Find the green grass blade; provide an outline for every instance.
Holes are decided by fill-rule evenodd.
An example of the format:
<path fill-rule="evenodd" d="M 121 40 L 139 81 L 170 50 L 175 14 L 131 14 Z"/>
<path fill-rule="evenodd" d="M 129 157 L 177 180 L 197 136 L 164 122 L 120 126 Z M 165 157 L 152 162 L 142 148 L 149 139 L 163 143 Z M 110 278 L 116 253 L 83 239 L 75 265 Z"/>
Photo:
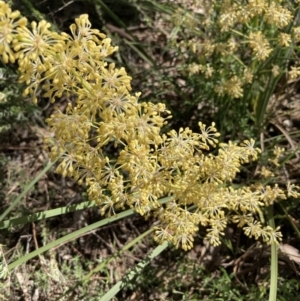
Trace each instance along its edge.
<path fill-rule="evenodd" d="M 69 241 L 72 241 L 86 233 L 100 227 L 114 222 L 134 214 L 134 210 L 130 209 L 111 217 L 107 218 L 82 228 L 78 230 L 64 236 L 38 249 L 32 252 L 25 255 L 13 262 L 8 265 L 8 271 L 11 271 L 18 266 L 26 262 L 30 259 L 35 257 L 36 256 L 40 255 L 45 252 L 62 244 L 64 244 Z"/>
<path fill-rule="evenodd" d="M 131 48 L 146 62 L 151 66 L 155 65 L 154 64 L 153 60 L 147 55 L 137 47 L 134 44 L 134 43 L 127 40 L 124 40 L 124 43 L 128 45 Z"/>
<path fill-rule="evenodd" d="M 29 215 L 0 222 L 0 229 L 9 228 L 7 227 L 23 224 L 30 222 L 41 220 L 42 220 L 64 214 L 93 207 L 98 206 L 95 202 L 96 201 L 88 201 L 86 202 L 82 202 L 82 203 L 58 208 L 46 211 L 39 212 Z"/>
<path fill-rule="evenodd" d="M 284 206 L 279 203 L 280 207 L 284 213 L 285 214 L 284 217 L 288 219 L 288 220 L 295 232 L 299 240 L 300 240 L 300 232 L 296 224 L 292 218 L 291 217 L 287 210 L 284 207 Z"/>
<path fill-rule="evenodd" d="M 152 8 L 150 9 L 154 12 L 160 12 L 165 13 L 169 15 L 171 15 L 174 11 L 173 7 L 171 7 L 170 3 L 161 4 L 156 1 L 151 1 L 151 0 L 149 1 L 144 1 L 144 3 L 141 3 L 141 7 L 142 6 L 145 8 Z"/>
<path fill-rule="evenodd" d="M 73 286 L 67 290 L 68 291 L 63 294 L 64 297 L 68 296 L 71 292 L 73 292 L 76 287 L 81 284 L 84 283 L 88 282 L 93 275 L 101 271 L 111 262 L 122 255 L 123 253 L 129 249 L 134 246 L 145 237 L 152 233 L 154 231 L 153 227 L 145 232 L 140 235 L 136 238 L 132 240 L 122 248 L 122 249 L 103 261 L 97 266 L 84 276 Z M 59 296 L 58 298 L 53 301 L 60 301 L 62 296 Z"/>
<path fill-rule="evenodd" d="M 87 201 L 81 203 L 49 210 L 47 211 L 38 212 L 33 214 L 0 222 L 0 229 L 8 228 L 9 227 L 36 221 L 45 219 L 72 212 L 86 209 L 98 206 L 98 204 L 94 201 Z M 171 199 L 172 198 L 168 197 L 159 200 L 160 203 L 163 204 L 171 200 Z"/>
<path fill-rule="evenodd" d="M 23 191 L 10 205 L 1 215 L 0 218 L 0 222 L 12 211 L 14 207 L 18 205 L 18 204 L 22 199 L 34 186 L 42 177 L 55 163 L 57 161 L 55 161 L 47 164 L 43 170 L 36 176 L 34 180 L 33 180 L 27 185 Z"/>
<path fill-rule="evenodd" d="M 127 27 L 125 23 L 103 2 L 105 1 L 100 0 L 96 0 L 96 4 L 101 6 L 106 13 L 120 26 L 125 29 L 127 33 L 133 38 L 135 37 L 127 30 Z"/>
<path fill-rule="evenodd" d="M 82 278 L 82 282 L 85 282 L 89 280 L 93 274 L 94 274 L 100 271 L 112 261 L 126 251 L 137 244 L 139 242 L 145 237 L 152 233 L 154 230 L 155 229 L 151 228 L 150 229 L 146 231 L 140 235 L 136 238 L 132 240 L 127 244 L 118 252 L 112 256 L 102 262 L 96 267 L 92 270 L 86 275 Z"/>
<path fill-rule="evenodd" d="M 128 30 L 127 26 L 102 0 L 97 0 L 96 3 L 103 8 L 104 11 L 115 21 L 118 26 L 122 27 L 126 32 L 133 40 L 137 45 L 139 44 L 139 46 L 134 46 L 133 44 L 128 42 L 125 40 L 126 43 L 144 60 L 149 64 L 152 66 L 156 66 L 156 63 L 147 53 L 134 35 Z"/>
<path fill-rule="evenodd" d="M 115 284 L 100 300 L 101 301 L 108 301 L 112 299 L 122 288 L 138 274 L 144 269 L 144 267 L 148 265 L 151 261 L 153 259 L 156 257 L 163 251 L 168 247 L 168 243 L 164 242 L 163 244 L 158 246 L 142 261 L 138 264 L 125 275 L 122 280 Z"/>
<path fill-rule="evenodd" d="M 133 209 L 130 209 L 119 213 L 112 217 L 106 218 L 102 220 L 80 229 L 62 237 L 36 250 L 32 252 L 27 254 L 13 262 L 8 265 L 8 270 L 10 271 L 22 264 L 26 262 L 30 259 L 60 245 L 60 244 L 64 244 L 69 241 L 72 241 L 86 233 L 95 229 L 114 222 L 134 214 L 135 213 Z M 159 200 L 160 203 L 163 204 L 173 199 L 171 195 L 170 197 L 166 197 Z"/>
<path fill-rule="evenodd" d="M 266 112 L 269 101 L 277 86 L 279 81 L 283 78 L 284 74 L 285 73 L 281 73 L 281 75 L 276 77 L 275 78 L 272 74 L 270 77 L 268 83 L 265 88 L 265 91 L 260 99 L 257 100 L 255 106 L 255 117 L 256 125 L 261 129 L 262 126 L 266 116 Z M 276 54 L 272 56 L 271 55 L 267 61 L 268 63 L 262 65 L 261 69 L 270 68 L 270 65 L 274 62 L 278 62 L 276 63 L 280 66 L 284 66 L 286 61 L 288 61 L 291 55 L 291 49 L 283 50 L 279 47 Z"/>

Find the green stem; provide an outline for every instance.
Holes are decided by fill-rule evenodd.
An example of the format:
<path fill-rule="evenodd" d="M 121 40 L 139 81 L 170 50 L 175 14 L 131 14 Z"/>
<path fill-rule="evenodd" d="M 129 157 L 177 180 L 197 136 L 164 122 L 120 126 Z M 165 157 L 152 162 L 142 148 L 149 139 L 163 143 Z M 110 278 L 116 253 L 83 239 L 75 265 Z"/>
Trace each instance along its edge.
<path fill-rule="evenodd" d="M 277 291 L 278 271 L 278 248 L 277 243 L 273 241 L 271 245 L 271 267 L 270 282 L 269 301 L 276 301 L 277 295 Z M 275 229 L 275 223 L 273 213 L 273 206 L 269 206 L 267 210 L 268 221 L 270 226 L 274 229 Z"/>

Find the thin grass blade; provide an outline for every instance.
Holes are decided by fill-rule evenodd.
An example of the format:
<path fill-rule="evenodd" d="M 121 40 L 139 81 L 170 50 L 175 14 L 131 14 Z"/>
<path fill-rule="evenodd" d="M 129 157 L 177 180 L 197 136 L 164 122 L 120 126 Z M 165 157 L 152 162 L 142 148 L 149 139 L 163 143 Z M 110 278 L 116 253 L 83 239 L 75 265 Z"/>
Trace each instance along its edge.
<path fill-rule="evenodd" d="M 93 230 L 98 228 L 129 216 L 134 214 L 134 210 L 130 209 L 111 217 L 107 218 L 82 228 L 78 230 L 64 236 L 38 249 L 34 251 L 23 256 L 17 260 L 13 262 L 8 265 L 8 270 L 10 271 L 31 259 L 49 250 L 64 244 L 70 241 L 72 241 L 81 236 Z"/>
<path fill-rule="evenodd" d="M 142 261 L 138 264 L 125 275 L 122 280 L 115 284 L 99 301 L 108 301 L 115 297 L 118 292 L 130 281 L 137 275 L 155 258 L 168 247 L 168 243 L 164 242 L 163 244 L 158 246 Z"/>
<path fill-rule="evenodd" d="M 42 177 L 56 162 L 57 161 L 55 161 L 47 164 L 41 172 L 36 176 L 34 180 L 33 180 L 27 185 L 23 191 L 10 205 L 2 214 L 0 217 L 0 221 L 4 221 L 2 220 L 20 203 L 22 199 L 34 186 Z"/>
<path fill-rule="evenodd" d="M 88 201 L 86 202 L 82 202 L 82 203 L 58 208 L 45 211 L 39 212 L 29 215 L 0 222 L 0 229 L 8 228 L 9 227 L 36 221 L 41 220 L 45 220 L 45 219 L 65 214 L 71 212 L 77 211 L 93 207 L 98 206 L 94 201 Z"/>

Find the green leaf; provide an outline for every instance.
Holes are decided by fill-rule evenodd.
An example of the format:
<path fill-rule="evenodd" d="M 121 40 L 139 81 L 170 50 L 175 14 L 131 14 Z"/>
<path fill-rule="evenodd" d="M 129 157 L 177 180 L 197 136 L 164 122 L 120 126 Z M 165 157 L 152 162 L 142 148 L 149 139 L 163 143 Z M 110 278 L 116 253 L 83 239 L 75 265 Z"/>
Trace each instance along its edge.
<path fill-rule="evenodd" d="M 0 229 L 7 228 L 11 226 L 17 226 L 15 225 L 25 224 L 29 222 L 37 221 L 38 220 L 42 220 L 71 212 L 72 212 L 89 208 L 97 206 L 97 204 L 93 201 L 89 201 L 81 203 L 58 208 L 46 211 L 39 212 L 29 215 L 0 222 Z"/>

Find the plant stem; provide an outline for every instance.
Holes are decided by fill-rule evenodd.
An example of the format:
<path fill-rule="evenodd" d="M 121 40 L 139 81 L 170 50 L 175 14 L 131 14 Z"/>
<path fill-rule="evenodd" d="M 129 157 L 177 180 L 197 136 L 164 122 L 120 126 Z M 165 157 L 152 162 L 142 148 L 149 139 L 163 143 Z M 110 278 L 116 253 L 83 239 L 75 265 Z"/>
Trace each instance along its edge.
<path fill-rule="evenodd" d="M 271 245 L 271 267 L 270 282 L 269 301 L 276 301 L 277 295 L 277 291 L 278 271 L 278 248 L 277 243 L 273 241 Z M 273 206 L 269 206 L 267 210 L 269 211 L 267 212 L 269 225 L 274 229 L 275 229 L 275 225 L 273 213 Z"/>

